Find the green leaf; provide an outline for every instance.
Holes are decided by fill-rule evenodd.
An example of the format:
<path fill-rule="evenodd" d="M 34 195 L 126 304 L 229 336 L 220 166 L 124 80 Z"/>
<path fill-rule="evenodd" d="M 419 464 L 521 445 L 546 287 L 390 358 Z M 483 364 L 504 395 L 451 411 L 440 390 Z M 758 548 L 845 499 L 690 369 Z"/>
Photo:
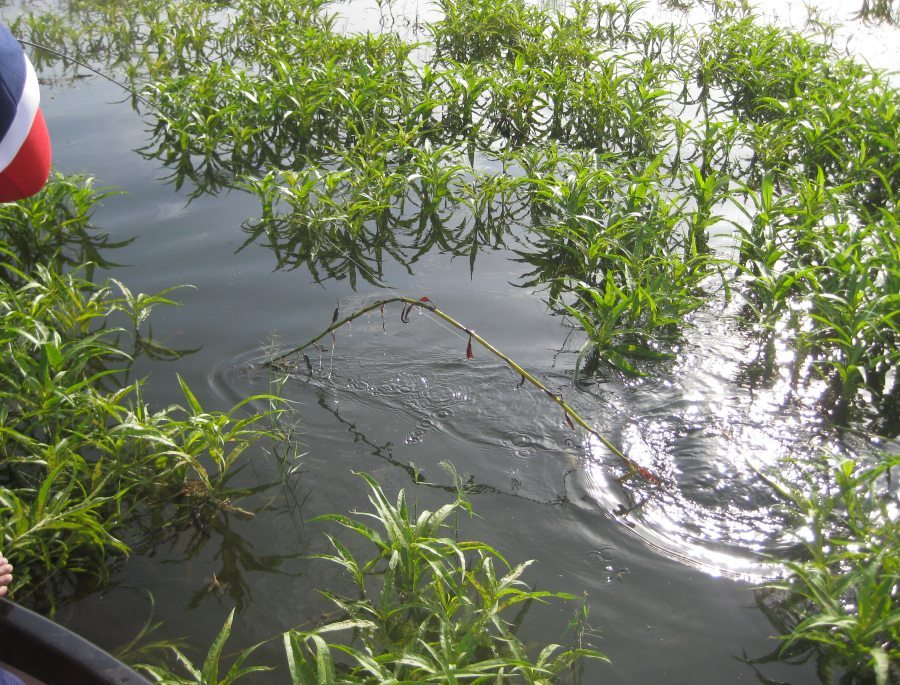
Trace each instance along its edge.
<path fill-rule="evenodd" d="M 204 685 L 218 685 L 218 667 L 224 645 L 230 635 L 235 609 L 232 609 L 227 618 L 222 628 L 213 642 L 204 661 L 201 674 Z"/>

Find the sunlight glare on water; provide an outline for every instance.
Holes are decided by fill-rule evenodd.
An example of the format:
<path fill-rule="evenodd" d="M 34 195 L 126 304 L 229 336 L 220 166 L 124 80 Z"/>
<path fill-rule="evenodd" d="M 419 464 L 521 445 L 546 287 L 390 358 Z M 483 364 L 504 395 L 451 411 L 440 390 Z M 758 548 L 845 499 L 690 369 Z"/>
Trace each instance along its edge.
<path fill-rule="evenodd" d="M 389 463 L 416 464 L 433 475 L 432 461 L 449 457 L 462 472 L 473 474 L 475 490 L 524 498 L 539 503 L 570 502 L 600 513 L 650 549 L 710 574 L 756 581 L 778 573 L 767 561 L 800 543 L 800 538 L 783 532 L 791 528 L 770 486 L 757 473 L 782 467 L 786 456 L 806 457 L 834 446 L 836 436 L 816 418 L 813 410 L 792 398 L 795 389 L 781 377 L 752 386 L 740 380 L 749 344 L 711 316 L 698 321 L 694 336 L 669 374 L 630 385 L 606 388 L 572 386 L 565 377 L 544 376 L 544 381 L 559 389 L 588 422 L 620 444 L 628 456 L 660 477 L 664 484 L 657 488 L 636 477 L 624 479 L 625 471 L 593 435 L 567 430 L 555 405 L 532 386 L 521 387 L 507 366 L 479 350 L 475 360 L 466 360 L 458 343 L 437 339 L 424 320 L 399 329 L 391 321 L 384 331 L 379 320 L 358 321 L 354 338 L 338 334 L 335 350 L 310 351 L 312 371 L 300 364 L 280 390 L 296 406 L 320 405 Z M 263 392 L 269 375 L 254 358 L 220 368 L 215 384 L 233 388 L 237 397 Z M 237 377 L 235 368 L 252 369 Z"/>
<path fill-rule="evenodd" d="M 800 395 L 784 371 L 762 383 L 748 383 L 742 371 L 752 360 L 752 344 L 710 318 L 698 321 L 693 337 L 667 379 L 645 382 L 621 393 L 622 413 L 621 445 L 627 455 L 659 476 L 664 483 L 658 488 L 649 487 L 634 476 L 621 485 L 611 473 L 606 449 L 590 435 L 584 450 L 591 456 L 582 462 L 573 480 L 580 492 L 576 500 L 587 500 L 612 515 L 636 537 L 658 552 L 713 574 L 756 580 L 779 573 L 767 560 L 797 545 L 801 538 L 783 531 L 791 529 L 785 511 L 761 473 L 799 479 L 807 474 L 784 472 L 784 460 L 790 457 L 807 458 L 848 447 L 816 414 L 808 395 Z"/>
<path fill-rule="evenodd" d="M 417 331 L 404 331 L 404 340 L 387 336 L 372 319 L 342 333 L 336 349 L 318 358 L 315 375 L 296 374 L 286 391 L 301 404 L 313 396 L 339 420 L 353 425 L 384 453 L 401 461 L 430 460 L 429 454 L 445 456 L 473 472 L 482 486 L 546 503 L 557 497 L 560 480 L 578 494 L 571 501 L 586 502 L 613 517 L 628 533 L 664 555 L 713 574 L 756 579 L 774 573 L 766 558 L 797 545 L 798 537 L 785 538 L 786 521 L 771 488 L 757 473 L 782 467 L 787 457 L 811 457 L 828 450 L 848 448 L 844 438 L 824 424 L 814 405 L 823 388 L 821 381 L 798 386 L 792 377 L 793 354 L 783 339 L 775 336 L 770 349 L 759 349 L 749 333 L 730 324 L 737 302 L 727 311 L 698 314 L 688 340 L 669 370 L 640 381 L 601 380 L 593 388 L 571 384 L 571 371 L 564 363 L 559 374 L 545 374 L 588 421 L 610 435 L 629 457 L 660 476 L 665 486 L 654 490 L 631 479 L 620 483 L 621 468 L 592 435 L 574 439 L 562 428 L 560 415 L 540 393 L 516 387 L 517 378 L 498 360 L 467 365 L 454 350 Z M 425 23 L 437 18 L 431 5 L 354 0 L 336 6 L 346 32 L 393 31 L 405 37 L 423 35 Z M 897 67 L 896 28 L 855 23 L 835 30 L 835 46 L 857 51 L 877 67 Z M 831 20 L 846 21 L 848 10 L 841 2 L 817 3 L 819 9 L 767 1 L 756 4 L 760 17 L 782 26 L 809 29 Z M 637 18 L 698 27 L 712 18 L 705 5 L 684 11 L 649 2 Z M 723 231 L 741 215 L 737 211 L 723 222 Z"/>
<path fill-rule="evenodd" d="M 900 43 L 897 39 L 897 28 L 881 22 L 865 22 L 857 18 L 858 3 L 847 3 L 840 0 L 816 0 L 812 2 L 784 2 L 777 0 L 757 0 L 750 2 L 760 19 L 781 27 L 833 36 L 833 45 L 841 52 L 862 60 L 874 67 L 893 73 L 895 82 L 900 76 Z M 349 33 L 394 32 L 410 40 L 422 35 L 428 22 L 437 21 L 440 17 L 436 4 L 405 0 L 386 2 L 382 0 L 347 0 L 335 5 L 345 29 Z M 709 3 L 692 2 L 688 8 L 682 9 L 665 0 L 650 0 L 637 15 L 637 19 L 654 23 L 667 22 L 688 27 L 703 25 L 713 20 Z M 565 2 L 535 0 L 535 4 L 564 8 Z"/>

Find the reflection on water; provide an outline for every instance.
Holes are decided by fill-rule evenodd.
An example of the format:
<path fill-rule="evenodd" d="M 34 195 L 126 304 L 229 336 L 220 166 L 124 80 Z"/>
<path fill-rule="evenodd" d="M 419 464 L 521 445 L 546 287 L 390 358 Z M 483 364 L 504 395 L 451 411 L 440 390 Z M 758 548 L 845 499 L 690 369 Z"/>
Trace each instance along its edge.
<path fill-rule="evenodd" d="M 459 207 L 446 201 L 436 205 L 423 204 L 410 193 L 380 213 L 377 220 L 354 225 L 349 223 L 339 214 L 315 224 L 299 215 L 275 216 L 244 222 L 243 229 L 248 237 L 242 248 L 258 243 L 268 247 L 274 255 L 277 269 L 307 268 L 316 282 L 347 279 L 354 290 L 364 284 L 384 286 L 385 260 L 393 261 L 412 275 L 421 257 L 436 250 L 452 258 L 463 257 L 469 261 L 470 275 L 474 274 L 475 262 L 480 251 L 502 249 L 525 209 L 521 203 L 511 203 L 505 195 L 488 202 L 476 215 L 460 211 Z"/>
<path fill-rule="evenodd" d="M 165 559 L 167 564 L 191 565 L 201 559 L 214 569 L 201 577 L 191 578 L 194 589 L 185 609 L 194 609 L 207 600 L 236 607 L 240 612 L 254 600 L 253 586 L 249 583 L 254 574 L 284 574 L 282 567 L 287 561 L 298 558 L 299 554 L 293 551 L 288 554 L 260 554 L 252 540 L 238 532 L 241 528 L 235 522 L 239 519 L 247 519 L 252 513 L 239 518 L 225 513 L 206 517 L 204 521 L 194 520 L 188 526 L 166 531 L 165 535 L 145 536 L 136 551 L 143 555 L 159 556 Z"/>
<path fill-rule="evenodd" d="M 40 194 L 17 202 L 0 204 L 0 238 L 17 256 L 19 269 L 31 273 L 37 265 L 48 264 L 51 260 L 67 271 L 83 266 L 86 278 L 93 279 L 95 268 L 106 269 L 116 266 L 111 251 L 125 247 L 134 239 L 115 240 L 92 223 L 92 213 L 101 202 L 118 192 L 107 188 L 97 188 L 92 177 L 84 175 L 65 176 L 54 172 Z M 11 282 L 16 279 L 9 273 L 4 273 L 4 278 Z"/>

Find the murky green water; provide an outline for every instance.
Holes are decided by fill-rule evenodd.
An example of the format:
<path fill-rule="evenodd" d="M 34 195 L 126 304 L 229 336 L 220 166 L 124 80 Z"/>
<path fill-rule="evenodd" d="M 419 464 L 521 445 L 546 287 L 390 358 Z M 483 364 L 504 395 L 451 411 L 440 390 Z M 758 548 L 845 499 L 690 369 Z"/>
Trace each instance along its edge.
<path fill-rule="evenodd" d="M 398 308 L 360 320 L 338 334 L 335 349 L 313 357 L 313 373 L 300 372 L 286 381 L 281 394 L 295 402 L 302 450 L 287 486 L 275 485 L 241 502 L 255 517 L 224 516 L 209 529 L 168 532 L 142 545 L 120 569 L 110 590 L 63 609 L 58 619 L 110 650 L 130 638 L 149 616 L 149 593 L 168 636 L 184 636 L 204 650 L 233 605 L 240 607 L 231 646 L 248 645 L 315 620 L 329 605 L 314 591 L 338 583 L 329 565 L 306 557 L 325 550 L 324 526 L 308 521 L 321 513 L 349 511 L 364 504 L 365 489 L 353 471 L 370 472 L 390 492 L 406 487 L 425 507 L 448 500 L 450 479 L 438 464 L 447 459 L 473 478 L 472 504 L 479 517 L 463 523 L 464 535 L 494 544 L 513 562 L 536 558 L 529 580 L 544 588 L 586 594 L 598 635 L 591 640 L 613 663 L 586 666 L 583 683 L 756 683 L 757 673 L 743 659 L 761 658 L 775 649 L 774 628 L 756 602 L 755 584 L 772 571 L 764 565 L 766 554 L 791 550 L 771 493 L 751 469 L 831 445 L 862 450 L 867 440 L 832 430 L 810 411 L 786 400 L 782 379 L 753 380 L 753 345 L 716 309 L 697 314 L 694 334 L 674 362 L 651 379 L 572 384 L 576 344 L 563 320 L 549 315 L 539 293 L 518 286 L 529 267 L 514 260 L 515 235 L 479 250 L 474 261 L 436 246 L 410 262 L 385 257 L 381 279 L 392 292 L 417 297 L 425 294 L 563 395 L 586 419 L 642 463 L 650 464 L 676 486 L 662 493 L 615 482 L 605 450 L 568 429 L 559 410 L 486 352 L 466 361 L 464 337 L 422 313 L 401 324 Z M 178 293 L 183 307 L 156 311 L 153 330 L 175 347 L 200 350 L 172 363 L 139 362 L 138 372 L 153 374 L 145 396 L 153 403 L 177 400 L 176 372 L 184 377 L 207 407 L 225 407 L 248 395 L 270 391 L 271 373 L 259 363 L 274 336 L 283 347 L 307 339 L 327 326 L 337 303 L 346 313 L 386 294 L 360 279 L 355 290 L 347 279 L 316 282 L 306 267 L 280 270 L 270 249 L 248 239 L 243 223 L 258 213 L 257 199 L 239 191 L 187 200 L 190 187 L 176 193 L 160 166 L 134 152 L 147 142 L 143 124 L 115 86 L 92 78 L 44 88 L 44 110 L 53 136 L 55 164 L 64 173 L 87 172 L 128 194 L 108 199 L 94 222 L 115 239 L 136 239 L 108 257 L 123 265 L 108 272 L 138 291 L 153 292 L 184 282 L 197 287 Z M 537 640 L 555 641 L 570 617 L 533 607 L 529 629 Z M 766 677 L 799 685 L 818 682 L 812 667 L 775 662 L 758 667 Z M 240 477 L 246 485 L 278 481 L 275 465 L 251 462 Z M 348 13 L 348 29 L 367 25 L 373 15 Z M 275 662 L 282 658 L 277 640 L 267 654 Z M 413 489 L 414 471 L 429 483 Z"/>

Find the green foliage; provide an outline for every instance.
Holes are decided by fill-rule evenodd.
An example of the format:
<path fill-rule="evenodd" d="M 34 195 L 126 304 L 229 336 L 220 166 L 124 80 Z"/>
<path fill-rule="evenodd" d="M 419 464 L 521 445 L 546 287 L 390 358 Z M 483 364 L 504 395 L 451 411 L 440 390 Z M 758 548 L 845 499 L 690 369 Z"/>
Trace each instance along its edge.
<path fill-rule="evenodd" d="M 262 439 L 282 439 L 276 423 L 278 407 L 245 415 L 245 406 L 268 397 L 251 397 L 227 412 L 206 412 L 183 381 L 184 407 L 172 406 L 156 412 L 141 399 L 141 384 L 125 382 L 131 358 L 122 349 L 128 339 L 144 341 L 138 349 L 165 350 L 142 331 L 154 306 L 172 303 L 162 295 L 133 294 L 119 282 L 96 285 L 82 277 L 79 269 L 62 271 L 68 259 L 60 251 L 70 228 L 89 240 L 86 218 L 99 197 L 73 179 L 56 179 L 37 200 L 1 210 L 8 214 L 4 232 L 22 242 L 31 230 L 35 239 L 21 260 L 7 243 L 0 241 L 0 314 L 0 343 L 3 349 L 0 380 L 0 549 L 16 562 L 15 598 L 50 611 L 73 590 L 102 586 L 113 562 L 129 549 L 122 536 L 146 508 L 172 507 L 172 520 L 194 516 L 201 500 L 208 515 L 231 508 L 227 484 L 244 452 Z M 60 241 L 49 239 L 51 226 L 63 216 L 73 217 L 59 226 Z M 130 329 L 114 325 L 117 320 L 131 325 Z"/>
<path fill-rule="evenodd" d="M 582 602 L 567 629 L 573 631 L 580 646 L 545 645 L 538 654 L 517 635 L 533 602 L 574 601 L 573 595 L 533 590 L 520 579 L 531 562 L 511 566 L 499 552 L 483 542 L 459 540 L 458 519 L 461 511 L 473 515 L 460 479 L 451 464 L 445 463 L 457 486 L 457 499 L 435 511 L 413 512 L 402 489 L 392 504 L 376 481 L 363 473 L 373 510 L 356 516 L 328 515 L 320 517 L 360 535 L 374 554 L 362 560 L 337 536 L 327 535 L 335 553 L 315 556 L 341 566 L 357 594 L 348 597 L 323 589 L 322 594 L 336 605 L 335 618 L 310 631 L 290 630 L 282 635 L 290 681 L 296 684 L 433 682 L 438 683 L 559 683 L 581 659 L 606 659 L 600 652 L 580 645 L 588 628 L 586 607 Z M 231 612 L 200 666 L 190 660 L 179 641 L 163 640 L 141 645 L 160 624 L 148 623 L 136 638 L 124 648 L 123 656 L 155 682 L 165 685 L 228 685 L 258 671 L 274 671 L 271 677 L 279 675 L 278 669 L 245 664 L 262 643 L 226 656 L 223 650 L 232 628 L 235 611 Z"/>
<path fill-rule="evenodd" d="M 897 92 L 885 75 L 838 55 L 826 30 L 812 37 L 761 23 L 745 2 L 712 2 L 714 21 L 691 30 L 642 20 L 642 2 L 580 0 L 560 9 L 511 0 L 443 0 L 419 43 L 391 34 L 345 34 L 328 4 L 319 0 L 238 0 L 223 13 L 217 3 L 141 1 L 124 9 L 112 3 L 77 2 L 78 32 L 35 8 L 18 19 L 17 30 L 91 60 L 123 67 L 152 104 L 152 139 L 143 152 L 165 164 L 176 187 L 191 183 L 196 194 L 238 186 L 259 196 L 262 216 L 245 224 L 249 241 L 264 240 L 282 267 L 308 266 L 316 277 L 380 283 L 384 259 L 393 258 L 407 267 L 433 246 L 474 263 L 479 251 L 520 239 L 519 255 L 534 268 L 521 285 L 545 287 L 551 307 L 575 321 L 586 335 L 577 372 L 643 374 L 655 360 L 668 358 L 690 326 L 690 313 L 734 292 L 745 304 L 738 316 L 767 348 L 774 332 L 795 349 L 797 382 L 826 378 L 821 405 L 843 416 L 867 396 L 895 415 L 897 324 L 895 235 L 900 174 L 896 134 L 900 121 Z M 736 206 L 743 216 L 728 240 L 726 216 Z M 738 269 L 726 276 L 723 262 L 731 257 Z M 129 35 L 137 36 L 130 54 L 123 48 Z"/>
<path fill-rule="evenodd" d="M 91 224 L 91 215 L 95 207 L 105 199 L 118 193 L 109 189 L 95 189 L 93 178 L 85 176 L 65 176 L 54 172 L 43 192 L 15 203 L 0 204 L 0 238 L 16 256 L 18 268 L 31 271 L 51 257 L 58 263 L 70 268 L 85 265 L 89 279 L 95 266 L 108 267 L 113 265 L 104 257 L 104 251 L 125 246 L 129 241 L 112 242 L 107 235 L 98 232 Z M 8 270 L 4 275 L 9 281 L 14 277 Z"/>
<path fill-rule="evenodd" d="M 808 477 L 808 483 L 801 488 L 780 480 L 772 483 L 795 511 L 806 552 L 803 559 L 786 562 L 789 579 L 768 586 L 787 593 L 779 612 L 781 628 L 790 632 L 783 636 L 785 654 L 806 649 L 819 660 L 819 670 L 827 673 L 837 666 L 858 682 L 874 682 L 885 685 L 897 678 L 900 661 L 900 603 L 896 594 L 900 579 L 900 540 L 895 495 L 890 477 L 891 470 L 900 466 L 900 455 L 887 455 L 875 466 L 861 466 L 852 460 L 823 459 Z"/>
<path fill-rule="evenodd" d="M 372 556 L 360 560 L 342 540 L 328 535 L 335 553 L 319 557 L 342 567 L 357 591 L 352 597 L 323 592 L 337 607 L 340 617 L 309 632 L 291 631 L 283 636 L 292 682 L 298 685 L 310 683 L 482 682 L 553 683 L 580 658 L 606 658 L 594 650 L 549 645 L 534 659 L 515 632 L 530 604 L 555 599 L 575 599 L 570 595 L 531 590 L 520 578 L 530 562 L 512 567 L 499 552 L 482 542 L 457 540 L 458 532 L 446 522 L 461 509 L 472 512 L 461 491 L 456 501 L 434 511 L 424 510 L 417 514 L 411 509 L 402 490 L 393 504 L 370 476 L 362 475 L 368 484 L 373 511 L 361 513 L 358 519 L 336 514 L 322 517 L 359 535 L 374 548 Z M 513 610 L 519 611 L 512 620 L 504 615 Z M 333 643 L 335 633 L 347 636 Z"/>
<path fill-rule="evenodd" d="M 862 387 L 879 397 L 884 397 L 887 374 L 900 362 L 900 290 L 900 255 L 897 244 L 897 215 L 883 211 L 861 226 L 840 199 L 840 188 L 828 188 L 820 171 L 815 181 L 800 180 L 795 191 L 776 197 L 772 178 L 764 176 L 759 193 L 749 191 L 750 208 L 744 208 L 750 227 L 738 226 L 741 239 L 737 267 L 746 283 L 745 305 L 764 335 L 787 332 L 798 355 L 798 364 L 807 363 L 831 383 L 827 404 L 846 408 Z"/>
<path fill-rule="evenodd" d="M 230 635 L 235 612 L 232 610 L 210 647 L 202 665 L 198 667 L 191 661 L 177 645 L 170 643 L 162 648 L 174 659 L 175 666 L 142 663 L 135 666 L 153 681 L 162 685 L 229 685 L 252 673 L 270 671 L 270 668 L 262 666 L 244 666 L 246 661 L 259 645 L 241 650 L 225 674 L 220 674 L 221 661 L 223 657 L 222 651 Z M 185 672 L 186 676 L 180 674 L 176 671 Z"/>
<path fill-rule="evenodd" d="M 588 333 L 576 366 L 576 374 L 586 358 L 589 370 L 602 361 L 629 374 L 641 373 L 631 364 L 634 359 L 666 359 L 665 346 L 678 336 L 685 316 L 703 303 L 700 287 L 712 263 L 704 242 L 692 238 L 697 233 L 696 222 L 688 220 L 676 203 L 666 197 L 660 156 L 646 165 L 613 165 L 597 159 L 587 164 L 577 157 L 558 160 L 572 165 L 572 172 L 562 181 L 552 178 L 541 181 L 534 195 L 534 205 L 542 215 L 536 230 L 544 238 L 536 244 L 538 255 L 525 256 L 527 260 L 538 265 L 533 283 L 549 280 L 552 301 L 563 307 Z M 564 300 L 570 293 L 577 297 L 571 304 Z"/>
<path fill-rule="evenodd" d="M 888 76 L 843 57 L 831 45 L 829 28 L 811 37 L 760 23 L 746 2 L 712 2 L 715 21 L 689 30 L 640 20 L 641 2 L 577 0 L 561 11 L 516 0 L 442 0 L 421 44 L 390 34 L 345 35 L 325 0 L 235 0 L 230 3 L 150 0 L 125 3 L 71 1 L 31 4 L 12 26 L 16 33 L 122 75 L 148 98 L 151 139 L 142 152 L 167 167 L 173 184 L 197 195 L 238 187 L 259 196 L 260 218 L 246 223 L 248 241 L 265 240 L 282 268 L 307 264 L 315 277 L 380 282 L 386 257 L 409 266 L 432 247 L 474 262 L 479 251 L 515 241 L 519 257 L 534 268 L 521 285 L 545 288 L 550 306 L 574 320 L 585 335 L 575 372 L 645 374 L 655 361 L 671 357 L 695 310 L 734 294 L 740 303 L 735 316 L 768 352 L 776 339 L 792 349 L 795 383 L 825 380 L 820 404 L 843 421 L 854 406 L 871 402 L 887 427 L 900 416 L 898 219 L 900 106 Z M 89 226 L 91 207 L 110 193 L 93 189 L 90 179 L 57 178 L 47 192 L 28 202 L 0 207 L 3 234 L 0 414 L 4 471 L 0 475 L 0 514 L 7 514 L 2 543 L 27 587 L 56 582 L 58 566 L 101 583 L 108 558 L 126 549 L 117 533 L 145 501 L 167 502 L 181 517 L 230 509 L 228 479 L 258 437 L 277 437 L 259 417 L 205 411 L 183 383 L 184 406 L 154 413 L 140 398 L 140 385 L 119 381 L 133 354 L 178 355 L 142 335 L 148 312 L 168 296 L 135 294 L 122 284 L 93 285 L 73 266 L 102 262 L 98 247 L 113 246 Z M 333 597 L 344 619 L 285 639 L 295 682 L 395 678 L 447 679 L 451 663 L 461 665 L 458 679 L 549 678 L 580 653 L 552 650 L 529 662 L 500 607 L 535 600 L 495 550 L 439 535 L 446 508 L 413 522 L 403 498 L 394 505 L 370 482 L 381 532 L 346 517 L 333 518 L 375 544 L 376 556 L 361 564 L 336 537 L 330 560 L 344 567 L 356 582 L 359 598 Z M 887 683 L 896 654 L 897 516 L 875 492 L 891 466 L 863 469 L 842 462 L 809 491 L 777 485 L 808 521 L 810 562 L 791 562 L 792 580 L 780 587 L 795 597 L 788 649 L 812 641 L 828 662 Z M 896 19 L 896 2 L 866 2 L 861 13 Z M 36 52 L 37 66 L 59 66 L 51 53 Z M 191 678 L 218 679 L 184 661 Z M 328 641 L 343 630 L 353 635 L 345 644 Z M 210 653 L 217 657 L 230 623 Z"/>

